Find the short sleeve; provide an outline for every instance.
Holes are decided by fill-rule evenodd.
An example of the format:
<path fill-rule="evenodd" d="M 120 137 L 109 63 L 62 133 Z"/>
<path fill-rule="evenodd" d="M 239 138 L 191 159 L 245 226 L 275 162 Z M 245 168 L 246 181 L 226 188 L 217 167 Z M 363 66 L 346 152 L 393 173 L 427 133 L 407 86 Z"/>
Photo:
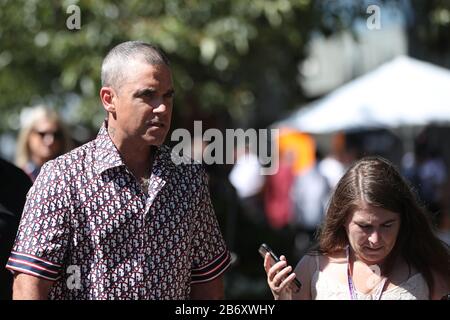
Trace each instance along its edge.
<path fill-rule="evenodd" d="M 21 220 L 12 251 L 7 263 L 6 268 L 13 272 L 20 272 L 53 281 L 59 279 L 70 235 L 70 226 L 67 220 L 69 208 L 68 204 L 67 183 L 64 179 L 63 171 L 58 166 L 57 161 L 50 161 L 43 166 L 40 174 L 28 194 Z"/>
<path fill-rule="evenodd" d="M 196 193 L 197 201 L 195 201 L 196 213 L 195 226 L 193 242 L 194 253 L 191 279 L 191 283 L 199 283 L 211 281 L 226 271 L 230 264 L 230 254 L 226 247 L 225 242 L 222 236 L 212 205 L 208 188 L 207 176 L 205 172 L 201 171 L 199 179 L 200 183 L 199 189 Z"/>

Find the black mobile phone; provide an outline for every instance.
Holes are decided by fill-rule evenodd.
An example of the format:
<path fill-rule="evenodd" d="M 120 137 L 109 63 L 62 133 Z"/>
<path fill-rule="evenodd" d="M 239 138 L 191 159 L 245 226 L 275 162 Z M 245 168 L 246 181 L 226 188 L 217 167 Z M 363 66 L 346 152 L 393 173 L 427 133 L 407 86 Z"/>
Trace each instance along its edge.
<path fill-rule="evenodd" d="M 259 248 L 259 252 L 262 257 L 265 258 L 266 253 L 269 253 L 272 258 L 274 261 L 274 263 L 279 262 L 280 260 L 279 258 L 267 244 L 263 243 Z M 298 290 L 300 290 L 302 286 L 301 282 L 296 278 L 295 277 L 293 281 L 296 286 Z"/>

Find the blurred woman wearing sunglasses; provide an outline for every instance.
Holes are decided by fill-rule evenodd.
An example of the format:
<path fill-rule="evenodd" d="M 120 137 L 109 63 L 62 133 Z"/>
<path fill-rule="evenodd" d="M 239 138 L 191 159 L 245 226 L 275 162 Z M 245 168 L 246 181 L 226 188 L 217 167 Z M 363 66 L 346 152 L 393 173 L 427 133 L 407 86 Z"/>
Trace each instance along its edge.
<path fill-rule="evenodd" d="M 21 168 L 29 175 L 33 182 L 37 177 L 43 164 L 48 161 L 53 159 L 71 150 L 73 146 L 73 142 L 61 118 L 57 112 L 44 106 L 37 106 L 27 114 L 19 135 L 16 152 L 16 165 Z"/>

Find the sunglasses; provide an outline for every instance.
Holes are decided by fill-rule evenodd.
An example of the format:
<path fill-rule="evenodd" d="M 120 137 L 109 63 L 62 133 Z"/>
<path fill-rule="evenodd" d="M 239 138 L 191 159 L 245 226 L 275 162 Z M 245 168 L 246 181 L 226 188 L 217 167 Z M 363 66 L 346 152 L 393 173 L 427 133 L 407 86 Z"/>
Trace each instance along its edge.
<path fill-rule="evenodd" d="M 47 136 L 51 136 L 55 139 L 57 139 L 59 140 L 63 138 L 63 134 L 60 130 L 54 131 L 44 131 L 32 130 L 36 133 L 43 139 Z"/>

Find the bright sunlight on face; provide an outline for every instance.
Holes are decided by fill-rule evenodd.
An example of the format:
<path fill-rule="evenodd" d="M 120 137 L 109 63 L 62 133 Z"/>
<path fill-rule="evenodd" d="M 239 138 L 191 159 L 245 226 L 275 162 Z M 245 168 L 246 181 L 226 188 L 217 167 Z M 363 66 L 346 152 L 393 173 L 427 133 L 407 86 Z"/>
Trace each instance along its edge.
<path fill-rule="evenodd" d="M 375 264 L 382 263 L 385 258 L 389 255 L 395 244 L 399 232 L 400 224 L 400 214 L 382 208 L 376 207 L 364 203 L 360 207 L 351 214 L 345 226 L 350 245 L 358 258 L 369 264 Z"/>

